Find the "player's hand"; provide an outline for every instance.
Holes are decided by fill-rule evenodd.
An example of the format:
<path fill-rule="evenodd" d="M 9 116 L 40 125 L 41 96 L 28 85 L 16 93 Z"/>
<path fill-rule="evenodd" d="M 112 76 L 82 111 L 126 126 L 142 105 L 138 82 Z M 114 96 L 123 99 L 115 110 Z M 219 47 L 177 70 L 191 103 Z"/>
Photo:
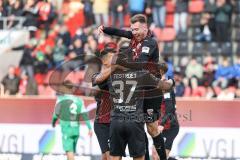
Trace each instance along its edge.
<path fill-rule="evenodd" d="M 91 138 L 93 134 L 92 130 L 89 130 L 88 134 Z"/>
<path fill-rule="evenodd" d="M 56 124 L 57 123 L 52 122 L 52 127 L 55 128 Z"/>
<path fill-rule="evenodd" d="M 98 35 L 102 34 L 103 32 L 104 26 L 102 25 L 101 24 L 98 28 Z"/>
<path fill-rule="evenodd" d="M 159 128 L 160 133 L 162 133 L 164 129 L 164 126 L 161 125 L 157 128 Z"/>
<path fill-rule="evenodd" d="M 51 124 L 54 129 L 56 125 L 56 120 L 52 120 L 52 123 Z"/>

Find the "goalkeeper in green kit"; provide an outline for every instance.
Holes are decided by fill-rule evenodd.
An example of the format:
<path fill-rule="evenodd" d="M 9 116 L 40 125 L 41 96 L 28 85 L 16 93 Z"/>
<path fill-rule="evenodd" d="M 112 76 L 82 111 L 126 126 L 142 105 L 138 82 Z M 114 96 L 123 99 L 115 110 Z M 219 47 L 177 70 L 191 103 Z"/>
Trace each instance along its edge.
<path fill-rule="evenodd" d="M 60 119 L 60 124 L 61 128 L 62 136 L 63 149 L 66 151 L 67 159 L 70 160 L 74 160 L 74 154 L 76 150 L 76 147 L 79 136 L 80 121 L 79 119 L 81 115 L 83 119 L 86 123 L 89 130 L 89 134 L 91 137 L 92 133 L 92 129 L 87 113 L 86 113 L 84 104 L 83 100 L 76 96 L 72 95 L 64 94 L 66 95 L 61 95 L 57 97 L 57 101 L 55 107 L 55 108 L 52 119 L 52 126 L 55 127 L 57 120 Z"/>

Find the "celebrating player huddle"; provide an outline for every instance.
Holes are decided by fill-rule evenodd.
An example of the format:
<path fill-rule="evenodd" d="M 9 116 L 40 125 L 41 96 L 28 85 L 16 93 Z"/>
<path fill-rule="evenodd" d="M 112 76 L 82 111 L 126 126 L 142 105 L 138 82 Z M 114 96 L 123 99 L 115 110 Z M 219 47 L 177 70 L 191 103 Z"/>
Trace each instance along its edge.
<path fill-rule="evenodd" d="M 146 17 L 143 15 L 135 15 L 131 20 L 131 31 L 122 30 L 114 28 L 101 26 L 98 29 L 99 33 L 103 33 L 123 37 L 130 39 L 128 47 L 118 46 L 114 43 L 107 43 L 98 56 L 101 61 L 101 68 L 99 72 L 92 75 L 92 85 L 98 87 L 97 92 L 93 92 L 97 103 L 96 117 L 94 123 L 94 128 L 102 153 L 102 160 L 121 160 L 123 156 L 126 156 L 125 151 L 127 144 L 130 155 L 135 160 L 150 160 L 148 148 L 148 139 L 144 127 L 145 123 L 148 132 L 152 138 L 155 149 L 153 153 L 153 158 L 163 160 L 171 159 L 169 156 L 173 142 L 179 131 L 179 126 L 175 110 L 176 102 L 173 90 L 174 84 L 174 80 L 165 78 L 164 74 L 169 70 L 165 62 L 159 62 L 159 55 L 158 44 L 151 35 L 151 32 L 148 30 Z M 63 145 L 69 160 L 73 160 L 77 141 L 79 135 L 66 135 L 64 131 L 64 126 L 62 126 L 63 134 Z M 79 102 L 74 107 L 73 103 L 68 103 L 69 113 L 70 117 L 76 117 L 69 124 L 78 124 L 75 126 L 79 127 L 78 121 L 79 117 L 77 113 L 80 113 L 83 103 Z M 59 117 L 61 108 L 60 110 L 57 104 L 53 117 L 53 126 L 55 126 L 56 121 Z M 66 95 L 58 98 L 70 99 L 75 104 L 77 98 Z M 71 125 L 68 125 L 68 131 L 73 128 Z M 73 114 L 75 110 L 79 112 Z"/>
<path fill-rule="evenodd" d="M 148 151 L 148 140 L 144 128 L 144 124 L 147 124 L 147 131 L 151 136 L 159 158 L 162 160 L 167 160 L 173 141 L 179 130 L 173 130 L 174 134 L 165 130 L 164 131 L 164 136 L 168 144 L 165 151 L 165 146 L 162 131 L 158 126 L 160 115 L 161 102 L 164 101 L 165 107 L 165 115 L 161 122 L 161 126 L 169 122 L 169 118 L 175 115 L 175 109 L 171 109 L 175 104 L 175 97 L 167 92 L 171 92 L 174 85 L 174 80 L 162 80 L 161 78 L 167 70 L 167 66 L 163 63 L 158 63 L 159 53 L 157 42 L 152 38 L 147 26 L 147 22 L 144 15 L 135 15 L 131 20 L 131 31 L 121 30 L 114 28 L 100 26 L 98 29 L 99 32 L 117 36 L 125 37 L 131 40 L 128 48 L 122 49 L 120 45 L 120 52 L 114 48 L 109 47 L 115 45 L 106 45 L 104 51 L 101 52 L 100 57 L 103 64 L 100 72 L 94 75 L 92 80 L 94 85 L 98 85 L 101 90 L 105 86 L 104 91 L 108 90 L 110 98 L 107 105 L 104 99 L 104 94 L 100 93 L 101 97 L 98 102 L 98 110 L 107 110 L 100 108 L 105 107 L 111 112 L 109 124 L 94 121 L 96 122 L 94 128 L 103 154 L 102 159 L 120 160 L 125 154 L 126 145 L 128 145 L 130 155 L 133 159 L 138 160 L 150 159 Z M 96 117 L 104 117 L 107 113 L 104 114 L 97 111 Z M 177 119 L 175 117 L 175 121 L 170 123 L 176 123 L 178 127 Z"/>

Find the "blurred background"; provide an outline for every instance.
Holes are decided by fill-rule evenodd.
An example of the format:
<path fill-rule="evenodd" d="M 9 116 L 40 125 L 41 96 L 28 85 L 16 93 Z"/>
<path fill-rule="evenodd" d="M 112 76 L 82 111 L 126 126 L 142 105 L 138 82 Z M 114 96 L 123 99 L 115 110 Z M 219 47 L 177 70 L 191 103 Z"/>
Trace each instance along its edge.
<path fill-rule="evenodd" d="M 98 66 L 91 59 L 103 48 L 105 43 L 114 42 L 120 43 L 126 40 L 111 36 L 97 34 L 97 27 L 101 25 L 129 29 L 131 16 L 141 13 L 145 14 L 148 18 L 149 27 L 159 44 L 160 58 L 166 61 L 169 67 L 167 75 L 174 78 L 176 82 L 175 92 L 177 96 L 177 110 L 180 123 L 182 127 L 173 145 L 172 155 L 177 157 L 193 159 L 215 158 L 222 159 L 235 159 L 240 158 L 240 141 L 239 137 L 240 133 L 240 105 L 239 101 L 240 93 L 240 0 L 0 0 L 0 145 L 0 159 L 28 160 L 33 159 L 63 159 L 60 128 L 52 129 L 50 125 L 58 88 L 66 80 L 86 88 L 91 88 L 90 76 Z M 80 127 L 81 138 L 78 143 L 77 153 L 80 159 L 99 159 L 100 149 L 95 135 L 89 138 L 85 124 Z M 82 98 L 88 111 L 93 115 L 96 105 L 93 97 L 89 96 L 91 91 L 82 88 L 72 91 Z"/>

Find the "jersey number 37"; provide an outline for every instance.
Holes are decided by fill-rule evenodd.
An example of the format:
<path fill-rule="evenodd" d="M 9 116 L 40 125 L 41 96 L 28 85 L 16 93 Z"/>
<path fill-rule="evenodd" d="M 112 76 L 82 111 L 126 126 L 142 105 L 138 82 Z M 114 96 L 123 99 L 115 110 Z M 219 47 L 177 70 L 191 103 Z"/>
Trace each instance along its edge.
<path fill-rule="evenodd" d="M 128 79 L 125 83 L 122 81 L 113 81 L 112 85 L 114 88 L 115 93 L 119 95 L 120 96 L 116 96 L 120 98 L 113 98 L 113 102 L 116 103 L 121 103 L 126 102 L 124 103 L 129 103 L 133 95 L 137 85 L 137 81 L 129 80 Z M 125 97 L 127 96 L 124 95 L 126 91 L 125 92 L 127 86 L 131 87 L 129 92 L 126 99 L 125 101 L 124 98 Z"/>

